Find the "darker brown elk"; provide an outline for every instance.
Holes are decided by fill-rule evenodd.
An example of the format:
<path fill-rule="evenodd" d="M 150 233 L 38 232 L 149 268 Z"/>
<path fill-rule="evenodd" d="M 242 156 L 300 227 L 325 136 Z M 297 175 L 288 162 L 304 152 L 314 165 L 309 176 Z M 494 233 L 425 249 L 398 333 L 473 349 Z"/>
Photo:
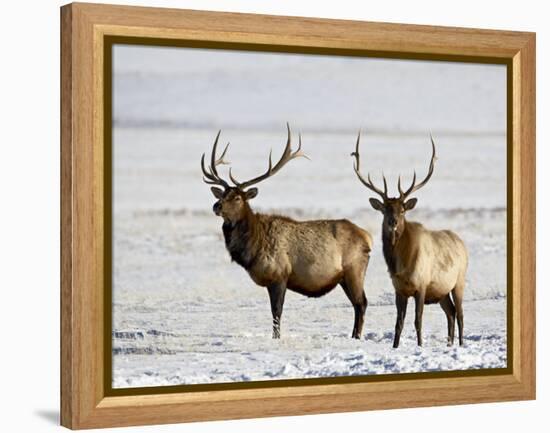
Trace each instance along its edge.
<path fill-rule="evenodd" d="M 291 148 L 291 133 L 287 123 L 288 138 L 285 149 L 279 161 L 273 166 L 270 153 L 268 170 L 263 174 L 245 182 L 238 182 L 229 170 L 229 176 L 233 186 L 221 178 L 217 170 L 218 164 L 223 164 L 227 146 L 220 157 L 216 158 L 216 149 L 220 133 L 218 133 L 213 146 L 209 168 L 205 168 L 205 155 L 203 154 L 201 164 L 205 182 L 223 188 L 212 187 L 211 191 L 217 200 L 213 207 L 214 213 L 224 219 L 222 227 L 226 247 L 232 259 L 244 268 L 256 284 L 267 288 L 271 305 L 273 321 L 273 338 L 280 338 L 280 327 L 285 293 L 288 289 L 309 297 L 319 297 L 327 293 L 340 283 L 353 306 L 355 315 L 352 338 L 360 338 L 362 331 L 367 302 L 363 287 L 372 241 L 370 234 L 346 220 L 334 220 L 298 221 L 282 216 L 257 213 L 250 208 L 249 201 L 258 195 L 258 190 L 252 186 L 274 175 L 291 160 L 305 156 L 301 149 L 301 139 L 297 150 L 293 152 Z"/>
<path fill-rule="evenodd" d="M 399 197 L 388 198 L 386 180 L 383 176 L 384 191 L 374 186 L 369 174 L 366 179 L 360 174 L 359 135 L 356 143 L 354 170 L 360 181 L 369 189 L 379 195 L 383 199 L 370 198 L 371 207 L 383 213 L 382 235 L 383 253 L 395 291 L 397 314 L 393 347 L 398 347 L 406 313 L 408 297 L 415 297 L 415 324 L 418 345 L 422 346 L 422 317 L 425 304 L 439 303 L 446 315 L 448 326 L 448 346 L 454 343 L 455 319 L 458 319 L 459 343 L 463 345 L 463 309 L 462 305 L 468 258 L 467 250 L 462 240 L 454 233 L 448 230 L 435 231 L 429 230 L 419 223 L 406 221 L 405 213 L 415 207 L 417 199 L 408 197 L 428 183 L 433 173 L 435 160 L 435 143 L 431 137 L 432 153 L 428 174 L 422 182 L 416 185 L 416 172 L 409 189 L 402 191 L 400 176 L 398 182 Z"/>

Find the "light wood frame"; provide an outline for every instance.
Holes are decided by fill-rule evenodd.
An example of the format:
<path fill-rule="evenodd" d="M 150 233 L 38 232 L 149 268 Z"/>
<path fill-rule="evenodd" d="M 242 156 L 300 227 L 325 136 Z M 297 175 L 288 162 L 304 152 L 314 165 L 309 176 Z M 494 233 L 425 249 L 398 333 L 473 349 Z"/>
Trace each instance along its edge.
<path fill-rule="evenodd" d="M 61 389 L 61 424 L 72 429 L 84 428 L 336 412 L 423 406 L 535 399 L 535 35 L 531 33 L 271 16 L 76 3 L 61 7 Z M 508 180 L 509 196 L 508 241 L 514 245 L 509 259 L 509 314 L 510 366 L 504 373 L 442 377 L 408 375 L 399 379 L 388 377 L 374 381 L 196 391 L 192 392 L 158 393 L 115 396 L 106 394 L 104 340 L 111 335 L 105 324 L 105 269 L 109 268 L 104 256 L 106 200 L 104 174 L 109 158 L 104 152 L 105 116 L 111 116 L 104 108 L 104 50 L 106 37 L 147 37 L 164 42 L 211 43 L 230 47 L 244 44 L 251 49 L 270 51 L 308 52 L 419 59 L 437 59 L 506 64 L 508 68 Z"/>

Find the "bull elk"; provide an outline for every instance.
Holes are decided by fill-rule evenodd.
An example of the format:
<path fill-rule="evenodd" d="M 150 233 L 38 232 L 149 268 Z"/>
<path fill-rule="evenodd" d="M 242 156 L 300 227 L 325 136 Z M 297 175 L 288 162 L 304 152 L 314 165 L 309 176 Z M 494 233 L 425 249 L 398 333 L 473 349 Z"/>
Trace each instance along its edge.
<path fill-rule="evenodd" d="M 202 155 L 201 163 L 204 183 L 220 186 L 224 189 L 211 186 L 211 191 L 217 200 L 213 206 L 214 213 L 223 218 L 222 228 L 226 247 L 232 259 L 245 269 L 256 284 L 267 288 L 273 320 L 273 338 L 280 338 L 280 327 L 285 293 L 287 289 L 309 297 L 320 297 L 331 291 L 339 283 L 355 309 L 352 338 L 360 338 L 362 331 L 367 302 L 363 286 L 373 239 L 369 233 L 346 220 L 332 220 L 298 221 L 282 216 L 257 213 L 250 208 L 249 201 L 258 195 L 258 189 L 250 187 L 274 175 L 293 159 L 306 156 L 301 149 L 301 136 L 297 151 L 292 151 L 290 127 L 287 123 L 287 143 L 280 160 L 273 166 L 270 152 L 268 169 L 265 173 L 248 181 L 238 182 L 229 170 L 229 177 L 233 185 L 222 179 L 217 170 L 218 165 L 227 163 L 224 159 L 229 142 L 219 158 L 215 154 L 221 130 L 217 135 L 213 145 L 209 168 L 205 168 L 205 154 Z"/>
<path fill-rule="evenodd" d="M 422 346 L 422 317 L 425 304 L 439 303 L 446 315 L 448 327 L 448 347 L 454 343 L 455 319 L 458 319 L 459 345 L 463 345 L 463 309 L 462 304 L 468 258 L 467 250 L 463 242 L 454 232 L 447 230 L 435 231 L 429 230 L 419 223 L 405 220 L 405 213 L 414 208 L 417 202 L 416 198 L 407 198 L 427 184 L 433 173 L 436 158 L 434 141 L 431 136 L 432 154 L 427 177 L 416 185 L 416 171 L 409 189 L 402 191 L 400 176 L 398 180 L 399 197 L 389 199 L 386 179 L 383 175 L 384 191 L 374 185 L 369 174 L 366 179 L 360 174 L 359 133 L 354 154 L 354 170 L 359 180 L 369 189 L 381 197 L 383 202 L 375 198 L 369 198 L 371 206 L 383 214 L 382 235 L 383 253 L 395 291 L 397 314 L 393 347 L 398 348 L 406 312 L 408 297 L 415 297 L 415 325 L 418 345 Z"/>

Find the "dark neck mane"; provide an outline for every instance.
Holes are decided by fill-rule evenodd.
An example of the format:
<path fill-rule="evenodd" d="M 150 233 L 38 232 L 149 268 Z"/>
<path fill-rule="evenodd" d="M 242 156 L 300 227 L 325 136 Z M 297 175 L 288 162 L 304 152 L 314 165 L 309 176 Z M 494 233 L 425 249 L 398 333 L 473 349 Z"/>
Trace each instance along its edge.
<path fill-rule="evenodd" d="M 391 244 L 391 240 L 390 240 L 389 236 L 383 228 L 382 232 L 383 254 L 390 274 L 395 274 L 396 270 L 396 258 L 394 252 L 394 248 Z"/>
<path fill-rule="evenodd" d="M 258 219 L 258 215 L 254 213 L 251 209 L 247 207 L 244 217 L 235 223 L 225 222 L 222 227 L 225 241 L 226 247 L 233 261 L 237 263 L 247 270 L 253 266 L 260 248 L 258 248 L 256 240 L 260 238 L 259 234 L 260 226 Z"/>
<path fill-rule="evenodd" d="M 397 243 L 403 239 L 406 235 L 407 227 L 407 223 L 408 222 L 404 221 L 404 226 L 400 238 L 396 244 L 392 246 L 390 238 L 383 226 L 382 233 L 383 253 L 388 269 L 389 273 L 393 275 L 396 273 L 396 268 L 397 260 L 396 249 Z"/>

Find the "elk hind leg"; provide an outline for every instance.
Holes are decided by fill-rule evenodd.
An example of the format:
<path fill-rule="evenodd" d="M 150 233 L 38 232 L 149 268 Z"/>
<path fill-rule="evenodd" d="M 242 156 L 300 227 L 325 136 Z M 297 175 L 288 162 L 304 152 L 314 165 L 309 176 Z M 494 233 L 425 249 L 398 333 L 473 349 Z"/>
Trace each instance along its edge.
<path fill-rule="evenodd" d="M 452 291 L 452 295 L 456 311 L 457 320 L 458 324 L 459 338 L 459 345 L 462 346 L 463 344 L 463 327 L 464 323 L 463 314 L 463 308 L 462 304 L 463 298 L 464 283 L 463 279 L 460 280 Z"/>
<path fill-rule="evenodd" d="M 277 283 L 271 285 L 267 287 L 269 295 L 270 301 L 273 320 L 273 330 L 272 339 L 280 339 L 280 326 L 285 294 L 286 292 L 286 283 Z"/>
<path fill-rule="evenodd" d="M 364 272 L 351 271 L 345 274 L 343 280 L 340 284 L 354 308 L 354 325 L 352 333 L 352 338 L 359 339 L 361 338 L 364 322 L 364 318 L 368 303 L 363 286 L 364 277 L 366 269 L 366 265 Z"/>
<path fill-rule="evenodd" d="M 440 302 L 441 307 L 445 313 L 447 318 L 448 330 L 448 337 L 447 346 L 452 346 L 454 342 L 455 326 L 456 310 L 454 305 L 451 299 L 451 295 L 447 294 Z"/>

